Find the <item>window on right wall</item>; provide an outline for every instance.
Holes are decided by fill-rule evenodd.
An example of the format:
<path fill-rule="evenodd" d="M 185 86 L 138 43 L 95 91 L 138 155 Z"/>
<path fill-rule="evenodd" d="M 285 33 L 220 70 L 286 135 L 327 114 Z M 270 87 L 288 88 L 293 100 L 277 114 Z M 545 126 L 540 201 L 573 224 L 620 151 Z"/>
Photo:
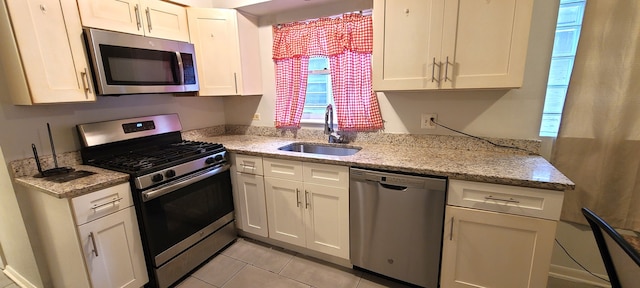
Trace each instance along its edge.
<path fill-rule="evenodd" d="M 578 45 L 586 0 L 561 0 L 559 9 L 553 49 L 542 119 L 539 136 L 548 137 L 557 137 L 559 127 L 568 86 L 572 71 L 574 60 Z"/>

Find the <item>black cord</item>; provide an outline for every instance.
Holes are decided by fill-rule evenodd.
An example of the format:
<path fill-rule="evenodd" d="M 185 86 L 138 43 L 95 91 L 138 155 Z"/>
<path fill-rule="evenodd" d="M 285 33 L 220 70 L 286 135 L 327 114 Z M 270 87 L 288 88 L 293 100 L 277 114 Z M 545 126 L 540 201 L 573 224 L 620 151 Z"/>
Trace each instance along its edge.
<path fill-rule="evenodd" d="M 487 142 L 497 147 L 512 149 L 520 150 L 528 153 L 531 155 L 540 155 L 537 153 L 533 152 L 529 150 L 514 146 L 504 145 L 495 143 L 487 139 L 476 136 L 457 130 L 448 127 L 440 123 L 435 121 L 432 117 L 430 120 L 435 124 L 451 131 L 476 139 Z"/>
<path fill-rule="evenodd" d="M 602 280 L 610 283 L 610 281 L 597 275 L 593 273 L 587 269 L 575 259 L 570 255 L 563 245 L 559 242 L 557 238 L 556 237 L 555 241 L 570 259 L 572 260 L 579 266 L 584 270 L 593 276 Z"/>

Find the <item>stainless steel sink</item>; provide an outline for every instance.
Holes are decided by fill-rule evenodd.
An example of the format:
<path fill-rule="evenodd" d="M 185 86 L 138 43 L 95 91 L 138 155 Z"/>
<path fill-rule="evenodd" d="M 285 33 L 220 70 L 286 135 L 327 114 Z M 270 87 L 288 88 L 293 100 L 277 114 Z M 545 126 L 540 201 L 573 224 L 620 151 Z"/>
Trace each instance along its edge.
<path fill-rule="evenodd" d="M 278 150 L 296 152 L 317 154 L 339 156 L 348 156 L 352 155 L 356 153 L 362 149 L 361 147 L 353 146 L 339 146 L 324 144 L 316 143 L 312 143 L 296 142 L 278 148 Z"/>

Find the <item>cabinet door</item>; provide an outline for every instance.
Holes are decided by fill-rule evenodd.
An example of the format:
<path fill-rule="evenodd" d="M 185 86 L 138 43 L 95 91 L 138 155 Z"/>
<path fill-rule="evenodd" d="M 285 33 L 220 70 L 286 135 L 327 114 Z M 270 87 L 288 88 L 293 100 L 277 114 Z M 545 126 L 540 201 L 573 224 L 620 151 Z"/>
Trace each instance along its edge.
<path fill-rule="evenodd" d="M 528 287 L 546 287 L 554 240 L 556 227 L 555 221 L 451 206 L 446 207 L 442 258 L 441 287 L 491 287 L 495 288 Z"/>
<path fill-rule="evenodd" d="M 144 35 L 143 16 L 142 8 L 139 3 L 139 0 L 78 0 L 77 3 L 82 20 L 82 25 L 84 26 L 139 35 Z"/>
<path fill-rule="evenodd" d="M 305 208 L 304 193 L 302 182 L 275 178 L 269 177 L 265 177 L 265 186 L 269 234 L 270 238 L 304 247 L 306 245 L 303 212 Z"/>
<path fill-rule="evenodd" d="M 487 1 L 465 0 L 446 0 L 442 46 L 443 80 L 448 79 L 442 83 L 442 88 L 510 88 L 522 86 L 533 4 L 533 0 L 507 0 Z"/>
<path fill-rule="evenodd" d="M 141 6 L 145 10 L 140 13 L 145 16 L 143 17 L 145 36 L 188 42 L 190 40 L 186 9 L 184 7 L 161 1 L 155 0 L 141 0 Z"/>
<path fill-rule="evenodd" d="M 306 242 L 307 248 L 346 259 L 349 259 L 349 197 L 348 189 L 307 183 L 304 183 L 304 192 L 306 235 Z"/>
<path fill-rule="evenodd" d="M 2 57 L 20 57 L 21 67 L 12 60 L 8 60 L 13 68 L 24 69 L 24 74 L 20 71 L 6 71 L 7 86 L 15 85 L 22 82 L 21 93 L 27 85 L 26 93 L 22 96 L 12 95 L 16 104 L 26 104 L 68 102 L 95 101 L 95 96 L 89 88 L 88 64 L 83 44 L 80 19 L 75 1 L 41 0 L 9 0 L 5 1 L 12 24 L 13 33 L 19 52 L 15 49 L 16 55 L 8 56 L 4 54 L 15 51 L 3 51 Z"/>
<path fill-rule="evenodd" d="M 239 95 L 238 86 L 238 79 L 240 71 L 240 60 L 236 10 L 230 9 L 223 9 L 187 8 L 190 38 L 195 47 L 198 65 L 198 76 L 200 88 L 199 93 L 200 96 L 214 96 Z"/>
<path fill-rule="evenodd" d="M 441 43 L 444 0 L 375 0 L 373 12 L 374 21 L 373 82 L 373 90 L 404 90 L 437 89 L 440 76 L 440 65 Z"/>
<path fill-rule="evenodd" d="M 267 214 L 265 198 L 265 189 L 263 176 L 237 172 L 236 177 L 239 200 L 240 213 L 242 213 L 242 217 L 238 217 L 243 221 L 242 226 L 244 231 L 268 238 Z"/>
<path fill-rule="evenodd" d="M 88 270 L 93 287 L 103 287 L 107 288 L 114 287 L 141 287 L 148 282 L 148 277 L 134 208 L 130 207 L 91 222 L 78 226 L 79 233 L 86 260 Z"/>

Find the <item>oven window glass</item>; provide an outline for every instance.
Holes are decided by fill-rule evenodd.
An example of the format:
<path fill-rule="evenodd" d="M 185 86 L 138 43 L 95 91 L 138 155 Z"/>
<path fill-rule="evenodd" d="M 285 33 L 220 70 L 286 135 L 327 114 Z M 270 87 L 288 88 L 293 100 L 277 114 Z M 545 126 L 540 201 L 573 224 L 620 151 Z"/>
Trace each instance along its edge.
<path fill-rule="evenodd" d="M 223 216 L 233 211 L 232 189 L 229 170 L 215 175 L 152 200 L 143 203 L 143 221 L 145 225 L 146 242 L 150 249 L 151 253 L 155 256 L 204 228 Z"/>
<path fill-rule="evenodd" d="M 104 66 L 107 83 L 111 85 L 173 85 L 180 84 L 176 54 L 171 52 L 105 45 L 100 45 L 102 57 L 102 62 Z"/>

